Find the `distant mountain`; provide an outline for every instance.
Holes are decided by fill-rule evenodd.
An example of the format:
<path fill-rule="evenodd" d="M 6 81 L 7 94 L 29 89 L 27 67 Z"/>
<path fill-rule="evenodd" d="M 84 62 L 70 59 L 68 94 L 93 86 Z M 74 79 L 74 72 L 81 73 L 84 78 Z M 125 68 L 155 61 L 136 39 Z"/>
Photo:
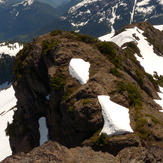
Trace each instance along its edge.
<path fill-rule="evenodd" d="M 33 34 L 43 27 L 47 24 L 54 20 L 57 16 L 55 10 L 52 6 L 35 1 L 29 1 L 23 0 L 25 1 L 18 0 L 15 0 L 11 1 L 5 1 L 5 3 L 1 2 L 0 7 L 0 18 L 2 24 L 4 24 L 0 26 L 0 41 L 12 40 L 17 40 L 26 41 L 31 40 L 31 38 L 35 36 Z"/>
<path fill-rule="evenodd" d="M 54 7 L 56 7 L 65 3 L 67 3 L 72 0 L 35 0 L 39 2 L 48 4 Z"/>
<path fill-rule="evenodd" d="M 120 29 L 126 25 L 134 23 L 146 21 L 156 25 L 163 24 L 163 4 L 161 0 L 154 1 L 152 0 L 145 1 L 143 0 L 82 0 L 68 0 L 56 1 L 50 0 L 46 1 L 40 0 L 0 0 L 0 19 L 3 26 L 0 26 L 0 41 L 12 40 L 31 41 L 33 37 L 35 37 L 41 34 L 49 32 L 54 29 L 68 30 L 73 31 L 79 32 L 87 34 L 94 36 L 100 36 Z"/>
<path fill-rule="evenodd" d="M 71 23 L 72 27 L 73 30 L 78 31 L 96 36 L 99 36 L 103 34 L 112 32 L 119 29 L 128 24 L 130 24 L 138 22 L 147 21 L 153 24 L 163 24 L 163 4 L 161 0 L 154 1 L 152 0 L 144 1 L 146 0 L 92 0 L 84 0 L 71 7 L 65 15 L 65 20 L 67 20 Z"/>

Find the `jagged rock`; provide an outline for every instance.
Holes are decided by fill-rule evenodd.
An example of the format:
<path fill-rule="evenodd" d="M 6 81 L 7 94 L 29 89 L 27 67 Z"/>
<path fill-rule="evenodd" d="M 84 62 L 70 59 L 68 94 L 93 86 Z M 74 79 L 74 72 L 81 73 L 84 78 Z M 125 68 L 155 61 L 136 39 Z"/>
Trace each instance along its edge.
<path fill-rule="evenodd" d="M 49 131 L 49 139 L 56 141 L 65 146 L 70 148 L 82 145 L 85 140 L 89 140 L 98 131 L 102 129 L 104 121 L 102 116 L 101 109 L 97 99 L 97 95 L 109 95 L 111 100 L 129 108 L 131 122 L 131 126 L 134 131 L 129 143 L 127 135 L 121 135 L 117 138 L 110 139 L 110 145 L 106 149 L 107 152 L 111 152 L 110 148 L 114 147 L 114 155 L 124 148 L 131 146 L 140 146 L 147 141 L 158 147 L 163 138 L 157 134 L 162 131 L 162 121 L 163 115 L 159 113 L 159 107 L 151 97 L 157 97 L 156 90 L 153 85 L 147 78 L 139 63 L 134 64 L 135 60 L 130 59 L 124 50 L 112 43 L 108 43 L 110 48 L 108 54 L 105 53 L 105 49 L 100 51 L 101 42 L 91 37 L 70 32 L 54 31 L 50 33 L 39 37 L 35 39 L 24 48 L 17 56 L 15 67 L 15 76 L 13 84 L 18 101 L 13 123 L 11 133 L 9 131 L 11 147 L 14 154 L 20 152 L 27 152 L 31 150 L 35 147 L 39 146 L 39 138 L 38 121 L 40 117 L 44 116 L 47 120 L 47 124 Z M 81 58 L 91 64 L 90 71 L 90 78 L 86 84 L 82 85 L 69 74 L 69 63 L 72 58 Z M 134 79 L 136 69 L 140 69 L 146 79 L 144 85 L 148 84 L 149 89 L 152 95 L 142 88 L 138 80 Z M 145 119 L 150 116 L 152 122 Z M 97 139 L 101 136 L 98 133 Z M 101 150 L 100 146 L 96 149 Z M 139 138 L 135 137 L 136 134 Z"/>
<path fill-rule="evenodd" d="M 32 163 L 56 163 L 60 162 L 65 163 L 70 163 L 74 162 L 81 163 L 85 162 L 88 163 L 95 163 L 93 162 L 100 163 L 119 163 L 119 162 L 115 157 L 108 153 L 98 152 L 93 151 L 90 147 L 86 147 L 80 148 L 82 147 L 71 148 L 69 149 L 63 146 L 56 142 L 55 142 L 50 141 L 39 147 L 34 149 L 30 152 L 26 154 L 22 153 L 20 153 L 18 154 L 7 158 L 3 161 L 0 163 Z"/>

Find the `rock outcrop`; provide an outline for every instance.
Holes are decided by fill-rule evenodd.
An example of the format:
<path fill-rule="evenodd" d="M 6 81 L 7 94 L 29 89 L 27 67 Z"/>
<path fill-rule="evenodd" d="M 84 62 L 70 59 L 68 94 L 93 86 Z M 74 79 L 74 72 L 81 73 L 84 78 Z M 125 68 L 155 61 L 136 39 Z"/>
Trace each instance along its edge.
<path fill-rule="evenodd" d="M 33 149 L 32 151 L 27 154 L 26 154 L 22 152 L 14 156 L 12 156 L 1 162 L 4 163 L 25 163 L 29 162 L 38 163 L 60 163 L 58 162 L 66 163 L 70 163 L 74 162 L 83 163 L 83 162 L 92 163 L 96 162 L 97 163 L 119 163 L 119 161 L 113 156 L 108 153 L 98 152 L 93 151 L 90 147 L 82 147 L 84 148 L 78 147 L 69 149 L 55 142 L 48 142 L 38 148 Z"/>
<path fill-rule="evenodd" d="M 13 84 L 18 101 L 13 123 L 9 125 L 6 131 L 10 137 L 10 141 L 13 154 L 20 152 L 28 152 L 39 145 L 39 126 L 38 121 L 40 117 L 46 117 L 49 131 L 49 139 L 57 142 L 66 147 L 70 148 L 78 146 L 90 146 L 95 150 L 100 150 L 110 153 L 115 156 L 123 149 L 127 147 L 142 147 L 146 148 L 150 146 L 163 147 L 163 114 L 159 113 L 160 106 L 155 103 L 153 98 L 159 99 L 157 92 L 157 88 L 149 79 L 141 66 L 134 56 L 134 52 L 131 46 L 123 50 L 113 43 L 107 42 L 101 42 L 96 39 L 89 36 L 82 35 L 71 32 L 53 31 L 51 33 L 38 37 L 24 47 L 24 49 L 18 53 L 14 71 L 15 76 Z M 99 135 L 104 123 L 100 105 L 97 99 L 97 95 L 109 95 L 112 101 L 129 108 L 131 126 L 135 133 L 110 137 L 104 135 Z M 88 82 L 83 86 L 69 74 L 69 63 L 72 58 L 81 58 L 90 63 L 90 73 Z M 60 159 L 60 157 L 52 156 L 54 159 Z M 85 148 L 79 148 L 84 151 Z"/>

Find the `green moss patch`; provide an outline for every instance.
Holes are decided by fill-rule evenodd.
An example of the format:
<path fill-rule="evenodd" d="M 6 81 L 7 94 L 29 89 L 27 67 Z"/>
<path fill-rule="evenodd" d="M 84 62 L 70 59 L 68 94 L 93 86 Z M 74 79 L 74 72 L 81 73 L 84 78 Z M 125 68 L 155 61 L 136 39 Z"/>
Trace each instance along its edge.
<path fill-rule="evenodd" d="M 137 86 L 135 86 L 131 83 L 123 81 L 119 82 L 117 85 L 117 89 L 119 93 L 126 91 L 128 92 L 128 95 L 129 103 L 131 106 L 134 105 L 141 105 L 141 100 L 142 98 L 140 93 L 136 87 Z"/>
<path fill-rule="evenodd" d="M 50 85 L 53 89 L 57 90 L 62 89 L 65 85 L 66 83 L 64 78 L 59 76 L 55 76 L 53 77 L 52 77 L 50 81 Z"/>
<path fill-rule="evenodd" d="M 116 67 L 112 68 L 111 68 L 109 72 L 111 73 L 115 76 L 120 78 L 124 75 L 121 73 L 120 73 Z"/>
<path fill-rule="evenodd" d="M 57 48 L 60 42 L 61 41 L 56 40 L 52 40 L 50 41 L 46 40 L 42 42 L 42 47 L 43 55 L 47 55 L 51 54 L 51 52 Z"/>

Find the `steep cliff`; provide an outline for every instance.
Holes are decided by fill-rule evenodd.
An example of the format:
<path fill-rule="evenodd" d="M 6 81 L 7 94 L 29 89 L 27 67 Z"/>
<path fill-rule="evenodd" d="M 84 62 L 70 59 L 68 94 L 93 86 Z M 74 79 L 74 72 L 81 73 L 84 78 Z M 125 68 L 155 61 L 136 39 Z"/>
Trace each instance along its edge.
<path fill-rule="evenodd" d="M 90 146 L 95 150 L 100 150 L 108 152 L 115 156 L 123 149 L 127 147 L 145 147 L 141 150 L 147 150 L 144 148 L 152 148 L 154 145 L 156 150 L 163 146 L 163 114 L 159 112 L 160 106 L 152 99 L 160 99 L 157 93 L 160 90 L 156 83 L 152 82 L 149 77 L 134 56 L 136 50 L 138 53 L 138 48 L 134 42 L 127 43 L 125 49 L 120 48 L 115 44 L 111 42 L 102 42 L 92 37 L 72 32 L 65 32 L 57 30 L 39 37 L 35 39 L 24 47 L 17 55 L 14 71 L 15 76 L 13 84 L 18 101 L 13 123 L 8 125 L 7 133 L 10 137 L 10 142 L 13 154 L 20 152 L 27 152 L 40 145 L 39 118 L 46 117 L 48 132 L 48 139 L 55 141 L 69 148 L 79 146 Z M 99 134 L 104 124 L 104 120 L 101 107 L 97 98 L 100 94 L 110 96 L 111 101 L 129 109 L 130 121 L 130 125 L 134 132 L 110 137 L 105 134 Z M 90 63 L 89 75 L 89 79 L 86 84 L 82 84 L 70 75 L 69 65 L 71 58 L 79 58 Z"/>

